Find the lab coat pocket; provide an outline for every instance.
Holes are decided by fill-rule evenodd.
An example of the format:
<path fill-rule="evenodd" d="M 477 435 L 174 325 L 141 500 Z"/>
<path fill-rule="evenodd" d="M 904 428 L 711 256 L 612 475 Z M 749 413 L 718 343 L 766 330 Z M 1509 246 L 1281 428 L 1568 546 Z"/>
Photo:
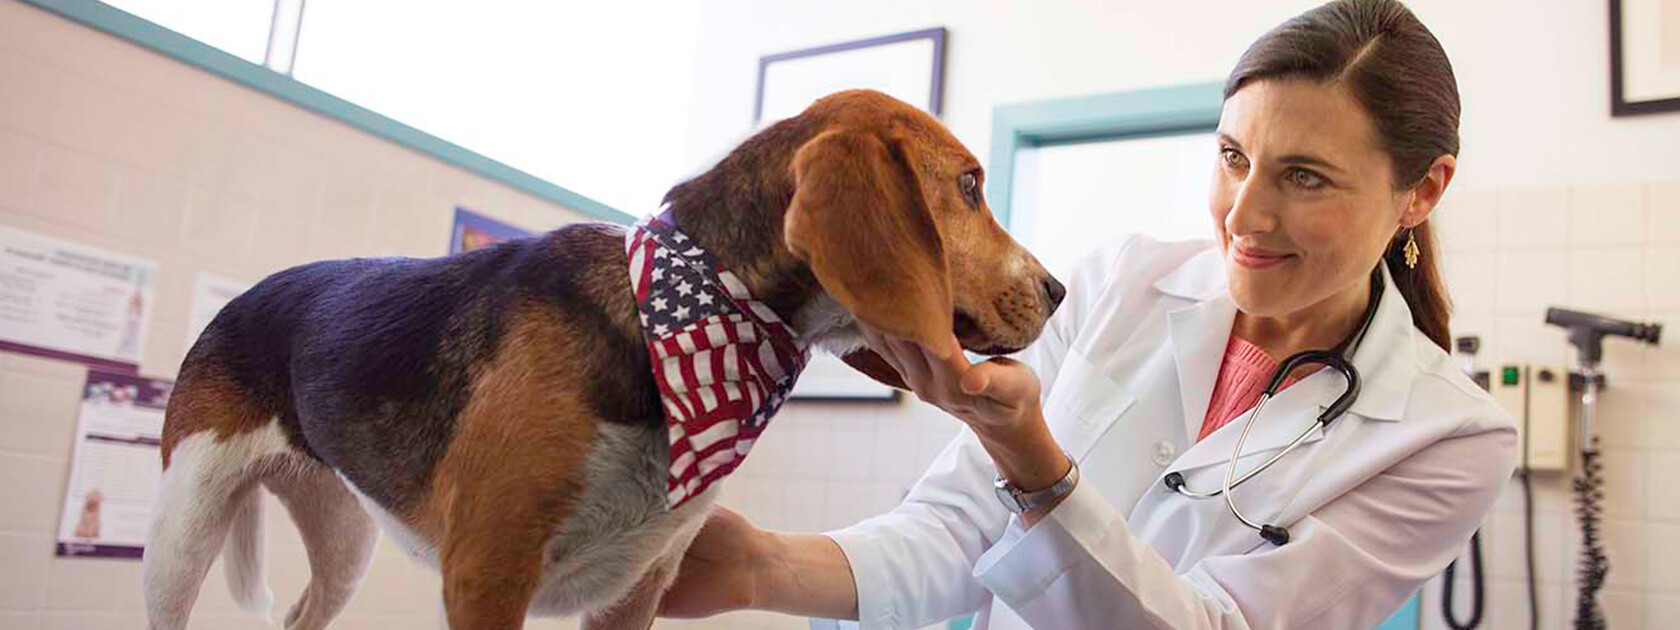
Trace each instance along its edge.
<path fill-rule="evenodd" d="M 1076 461 L 1082 461 L 1122 414 L 1136 402 L 1136 398 L 1124 392 L 1120 386 L 1077 351 L 1070 351 L 1062 363 L 1046 404 L 1044 413 L 1053 436 L 1065 451 Z"/>

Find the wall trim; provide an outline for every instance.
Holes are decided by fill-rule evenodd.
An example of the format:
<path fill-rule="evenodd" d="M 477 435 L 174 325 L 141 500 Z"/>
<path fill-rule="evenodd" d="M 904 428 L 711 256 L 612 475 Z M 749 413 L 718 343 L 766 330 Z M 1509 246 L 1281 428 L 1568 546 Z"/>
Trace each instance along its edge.
<path fill-rule="evenodd" d="M 94 0 L 20 0 L 25 3 L 117 37 L 235 83 L 266 94 L 454 166 L 598 220 L 630 225 L 636 218 L 610 206 L 377 113 L 273 71 L 136 16 Z"/>
<path fill-rule="evenodd" d="M 1012 185 L 1015 157 L 1020 148 L 1079 142 L 1182 133 L 1209 130 L 1217 127 L 1222 101 L 1222 83 L 1210 82 L 1178 86 L 1002 105 L 994 108 L 992 136 L 987 176 L 987 201 L 1001 225 L 1010 228 Z"/>

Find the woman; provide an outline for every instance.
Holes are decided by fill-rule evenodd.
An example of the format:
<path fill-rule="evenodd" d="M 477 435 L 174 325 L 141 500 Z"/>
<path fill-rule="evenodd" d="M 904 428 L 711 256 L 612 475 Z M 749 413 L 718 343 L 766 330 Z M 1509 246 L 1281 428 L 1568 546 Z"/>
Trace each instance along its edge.
<path fill-rule="evenodd" d="M 965 422 L 969 429 L 941 454 L 901 506 L 886 514 L 822 537 L 761 532 L 732 512 L 720 511 L 696 542 L 665 605 L 666 614 L 691 617 L 747 607 L 860 622 L 865 628 L 913 628 L 978 611 L 979 628 L 1373 628 L 1452 558 L 1489 509 L 1515 462 L 1515 432 L 1509 419 L 1448 360 L 1447 306 L 1427 220 L 1455 175 L 1459 102 L 1450 64 L 1436 38 L 1394 0 L 1340 0 L 1305 13 L 1265 35 L 1244 54 L 1226 83 L 1210 202 L 1216 242 L 1167 244 L 1131 237 L 1093 254 L 1070 279 L 1068 297 L 1038 342 L 1017 358 L 970 365 L 953 340 L 938 349 L 873 337 L 870 344 L 900 371 L 919 396 Z M 1361 378 L 1358 398 L 1338 417 L 1253 479 L 1216 500 L 1192 500 L 1164 484 L 1177 473 L 1187 491 L 1220 490 L 1255 403 L 1280 359 L 1307 349 L 1342 348 Z M 1244 441 L 1238 474 L 1285 448 L 1345 391 L 1342 373 L 1314 364 L 1293 371 Z"/>

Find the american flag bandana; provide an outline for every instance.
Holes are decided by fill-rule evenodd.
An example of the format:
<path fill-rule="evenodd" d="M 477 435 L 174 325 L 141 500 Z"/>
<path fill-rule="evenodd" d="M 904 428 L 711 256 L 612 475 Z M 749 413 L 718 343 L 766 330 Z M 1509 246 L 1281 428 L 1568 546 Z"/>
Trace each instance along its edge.
<path fill-rule="evenodd" d="M 681 232 L 669 212 L 640 221 L 626 237 L 631 283 L 667 420 L 669 445 L 668 507 L 674 510 L 738 467 L 773 415 L 777 412 L 809 358 L 809 350 L 768 306 L 754 299 L 735 275 L 718 267 L 715 258 Z"/>

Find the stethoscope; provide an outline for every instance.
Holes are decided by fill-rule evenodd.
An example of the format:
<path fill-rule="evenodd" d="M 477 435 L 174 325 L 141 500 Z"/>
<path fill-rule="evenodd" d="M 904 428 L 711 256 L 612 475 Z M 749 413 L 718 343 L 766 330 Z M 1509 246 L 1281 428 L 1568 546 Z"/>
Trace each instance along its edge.
<path fill-rule="evenodd" d="M 1235 504 L 1233 490 L 1270 467 L 1304 442 L 1316 431 L 1328 428 L 1331 422 L 1345 413 L 1357 399 L 1360 391 L 1360 375 L 1349 358 L 1368 330 L 1377 311 L 1384 285 L 1381 269 L 1373 270 L 1370 298 L 1360 326 L 1334 349 L 1303 351 L 1290 356 L 1275 369 L 1259 400 L 1249 414 L 1229 463 L 1220 489 L 1204 492 L 1187 488 L 1182 472 L 1168 472 L 1163 481 L 1168 489 L 1191 499 L 1208 499 L 1223 495 L 1230 512 L 1244 525 L 1257 531 L 1264 540 L 1279 546 L 1289 542 L 1290 534 L 1287 528 L 1278 525 L 1258 523 L 1246 517 Z M 1303 365 L 1320 364 L 1341 374 L 1347 387 L 1319 416 L 1284 448 L 1259 465 L 1240 476 L 1236 475 L 1237 463 L 1241 459 L 1243 447 L 1261 412 L 1293 371 Z"/>

